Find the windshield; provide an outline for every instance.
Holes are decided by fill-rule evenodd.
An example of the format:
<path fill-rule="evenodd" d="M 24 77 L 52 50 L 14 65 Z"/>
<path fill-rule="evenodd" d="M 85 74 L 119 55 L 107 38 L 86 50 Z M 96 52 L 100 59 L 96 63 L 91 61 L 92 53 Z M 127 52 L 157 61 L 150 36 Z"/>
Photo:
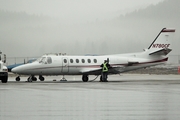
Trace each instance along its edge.
<path fill-rule="evenodd" d="M 51 57 L 47 57 L 47 63 L 50 64 L 52 63 L 52 58 Z"/>
<path fill-rule="evenodd" d="M 52 62 L 52 58 L 50 57 L 42 57 L 36 60 L 36 61 L 40 63 L 49 64 L 53 63 Z"/>

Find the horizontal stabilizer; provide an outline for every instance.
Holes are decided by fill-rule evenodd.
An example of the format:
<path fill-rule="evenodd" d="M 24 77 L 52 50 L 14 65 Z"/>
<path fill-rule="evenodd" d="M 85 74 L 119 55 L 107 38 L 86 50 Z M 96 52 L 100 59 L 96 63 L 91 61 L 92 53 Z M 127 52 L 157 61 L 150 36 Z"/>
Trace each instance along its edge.
<path fill-rule="evenodd" d="M 148 55 L 167 55 L 170 51 L 171 53 L 172 49 L 166 48 L 162 49 L 161 49 L 157 51 L 152 52 Z"/>
<path fill-rule="evenodd" d="M 84 74 L 88 74 L 91 75 L 89 74 L 96 75 L 100 75 L 102 71 L 102 68 L 94 68 L 90 69 L 85 69 L 81 70 L 81 73 Z M 124 68 L 124 66 L 112 66 L 109 70 L 109 72 L 107 73 L 112 74 L 119 74 L 121 70 L 122 71 Z"/>

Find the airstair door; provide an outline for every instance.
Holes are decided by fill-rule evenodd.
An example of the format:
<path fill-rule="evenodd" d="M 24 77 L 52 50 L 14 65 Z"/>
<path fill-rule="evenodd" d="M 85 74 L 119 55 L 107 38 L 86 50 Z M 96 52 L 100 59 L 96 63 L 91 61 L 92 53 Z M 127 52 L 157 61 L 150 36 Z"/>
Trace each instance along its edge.
<path fill-rule="evenodd" d="M 62 58 L 62 73 L 68 73 L 69 71 L 69 63 L 68 58 Z"/>

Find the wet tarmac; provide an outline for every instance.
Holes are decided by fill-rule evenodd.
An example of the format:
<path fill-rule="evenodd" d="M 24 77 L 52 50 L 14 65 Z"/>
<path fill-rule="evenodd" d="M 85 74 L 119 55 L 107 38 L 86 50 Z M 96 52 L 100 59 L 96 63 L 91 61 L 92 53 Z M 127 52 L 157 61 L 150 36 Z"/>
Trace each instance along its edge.
<path fill-rule="evenodd" d="M 0 83 L 0 120 L 68 120 L 133 120 L 180 120 L 180 75 L 156 75 L 124 74 L 120 76 L 118 75 L 109 76 L 109 82 L 101 83 L 103 82 L 99 82 L 99 77 L 97 80 L 90 82 L 85 82 L 87 83 L 81 81 L 81 76 L 66 76 L 67 82 L 59 82 L 61 76 L 44 77 L 47 79 L 43 82 L 39 81 L 30 83 L 26 82 L 27 77 L 22 77 L 20 82 L 16 82 L 14 77 L 9 77 L 9 82 L 5 84 Z M 96 77 L 93 76 L 89 78 L 92 80 Z"/>

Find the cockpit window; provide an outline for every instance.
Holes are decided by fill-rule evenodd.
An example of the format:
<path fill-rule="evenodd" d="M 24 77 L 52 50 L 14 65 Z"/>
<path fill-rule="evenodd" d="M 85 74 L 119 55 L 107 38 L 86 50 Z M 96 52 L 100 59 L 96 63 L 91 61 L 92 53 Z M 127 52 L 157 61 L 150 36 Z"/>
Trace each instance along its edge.
<path fill-rule="evenodd" d="M 42 57 L 36 60 L 36 61 L 40 63 L 47 64 L 51 64 L 52 62 L 52 58 L 50 57 Z"/>
<path fill-rule="evenodd" d="M 51 57 L 47 57 L 47 63 L 50 64 L 52 63 L 52 58 Z"/>
<path fill-rule="evenodd" d="M 38 61 L 40 62 L 38 63 L 43 63 L 43 62 L 45 58 L 46 57 L 41 57 Z"/>
<path fill-rule="evenodd" d="M 41 61 L 42 63 L 47 64 L 47 62 L 46 57 L 43 57 Z"/>

